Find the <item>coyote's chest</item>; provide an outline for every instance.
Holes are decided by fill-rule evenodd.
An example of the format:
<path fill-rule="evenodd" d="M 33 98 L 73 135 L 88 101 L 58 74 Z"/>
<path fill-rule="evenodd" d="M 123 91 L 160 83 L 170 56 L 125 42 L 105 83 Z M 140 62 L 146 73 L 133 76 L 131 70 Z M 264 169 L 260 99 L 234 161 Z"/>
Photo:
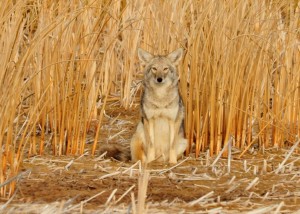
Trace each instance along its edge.
<path fill-rule="evenodd" d="M 179 110 L 179 101 L 178 97 L 179 97 L 178 93 L 170 93 L 165 96 L 161 97 L 151 96 L 153 97 L 148 97 L 145 101 L 143 106 L 143 110 L 146 115 L 147 119 L 165 118 L 166 119 L 175 121 L 176 118 Z"/>

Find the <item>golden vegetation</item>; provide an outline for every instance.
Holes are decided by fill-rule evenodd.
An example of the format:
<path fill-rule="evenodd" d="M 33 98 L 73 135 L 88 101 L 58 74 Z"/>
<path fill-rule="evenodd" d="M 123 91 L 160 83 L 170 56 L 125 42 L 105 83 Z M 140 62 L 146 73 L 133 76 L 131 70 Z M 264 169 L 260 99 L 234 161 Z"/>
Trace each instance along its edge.
<path fill-rule="evenodd" d="M 281 147 L 286 142 L 293 143 L 300 133 L 300 43 L 299 24 L 300 6 L 298 1 L 262 1 L 254 0 L 239 1 L 181 0 L 171 1 L 122 0 L 118 1 L 98 0 L 72 1 L 2 0 L 0 10 L 0 118 L 0 183 L 9 185 L 1 185 L 1 196 L 11 196 L 15 188 L 15 180 L 10 179 L 17 175 L 25 148 L 29 149 L 29 154 L 43 154 L 46 139 L 52 144 L 53 155 L 72 154 L 83 154 L 87 133 L 96 124 L 96 132 L 92 154 L 96 149 L 97 143 L 101 135 L 100 130 L 102 118 L 107 102 L 116 101 L 126 108 L 131 108 L 141 87 L 140 81 L 142 77 L 136 54 L 137 47 L 141 47 L 155 54 L 167 53 L 179 47 L 185 48 L 186 54 L 180 69 L 181 75 L 180 87 L 186 108 L 185 129 L 191 146 L 195 141 L 196 155 L 208 148 L 211 154 L 218 153 L 233 136 L 233 146 L 245 150 L 254 143 L 258 142 L 263 147 L 276 146 Z M 40 140 L 36 139 L 36 133 L 40 133 Z"/>

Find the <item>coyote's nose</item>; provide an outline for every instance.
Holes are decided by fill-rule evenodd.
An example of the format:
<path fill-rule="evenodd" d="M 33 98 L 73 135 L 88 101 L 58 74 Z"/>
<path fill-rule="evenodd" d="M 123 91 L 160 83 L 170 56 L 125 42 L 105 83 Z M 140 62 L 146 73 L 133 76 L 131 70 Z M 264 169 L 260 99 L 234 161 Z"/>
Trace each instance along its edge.
<path fill-rule="evenodd" d="M 158 77 L 157 80 L 158 83 L 160 83 L 164 80 L 160 77 Z"/>

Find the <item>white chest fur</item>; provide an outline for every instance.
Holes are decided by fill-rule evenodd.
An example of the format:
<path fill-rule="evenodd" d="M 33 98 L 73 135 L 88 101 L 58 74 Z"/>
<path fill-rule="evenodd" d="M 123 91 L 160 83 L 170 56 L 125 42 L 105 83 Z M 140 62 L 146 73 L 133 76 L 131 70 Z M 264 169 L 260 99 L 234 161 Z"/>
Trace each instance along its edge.
<path fill-rule="evenodd" d="M 145 114 L 148 119 L 152 119 L 163 118 L 175 121 L 179 110 L 179 96 L 177 87 L 169 88 L 164 87 L 161 87 L 157 88 L 152 88 L 152 90 L 146 91 L 144 103 L 143 108 Z"/>
<path fill-rule="evenodd" d="M 156 158 L 159 157 L 164 161 L 166 161 L 169 159 L 170 143 L 170 128 L 168 119 L 160 117 L 161 118 L 156 118 L 154 121 L 154 142 L 155 154 Z"/>
<path fill-rule="evenodd" d="M 148 119 L 152 119 L 163 118 L 175 121 L 176 118 L 178 113 L 179 107 L 179 105 L 177 105 L 167 108 L 153 108 L 145 106 L 144 105 L 144 110 L 146 115 Z"/>

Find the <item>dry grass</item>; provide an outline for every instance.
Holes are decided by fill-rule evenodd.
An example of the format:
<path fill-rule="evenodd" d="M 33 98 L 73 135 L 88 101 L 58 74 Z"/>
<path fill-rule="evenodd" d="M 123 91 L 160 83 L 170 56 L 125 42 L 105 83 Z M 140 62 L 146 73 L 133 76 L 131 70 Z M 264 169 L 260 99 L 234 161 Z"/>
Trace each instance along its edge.
<path fill-rule="evenodd" d="M 88 131 L 95 130 L 94 144 L 92 154 L 96 151 L 98 142 L 102 135 L 101 130 L 103 116 L 108 103 L 116 102 L 127 109 L 132 107 L 139 96 L 141 86 L 140 81 L 142 77 L 136 55 L 136 48 L 140 46 L 156 54 L 164 54 L 178 47 L 184 47 L 187 53 L 180 68 L 181 76 L 180 86 L 186 109 L 185 127 L 190 146 L 187 152 L 191 152 L 191 145 L 195 143 L 196 156 L 209 148 L 210 155 L 217 154 L 225 147 L 223 156 L 227 155 L 227 143 L 232 136 L 232 146 L 246 151 L 254 144 L 259 144 L 261 148 L 282 147 L 286 141 L 292 146 L 300 135 L 300 71 L 299 14 L 300 7 L 298 1 L 254 1 L 250 0 L 242 1 L 187 1 L 183 0 L 169 1 L 156 0 L 151 2 L 143 0 L 125 1 L 90 0 L 66 2 L 61 0 L 56 1 L 20 0 L 3 0 L 0 9 L 0 77 L 1 84 L 0 111 L 0 179 L 1 183 L 11 178 L 16 178 L 25 148 L 29 151 L 28 155 L 43 154 L 46 147 L 51 147 L 52 155 L 73 154 L 83 154 Z M 14 179 L 7 185 L 1 187 L 1 196 L 10 197 L 15 189 Z"/>

